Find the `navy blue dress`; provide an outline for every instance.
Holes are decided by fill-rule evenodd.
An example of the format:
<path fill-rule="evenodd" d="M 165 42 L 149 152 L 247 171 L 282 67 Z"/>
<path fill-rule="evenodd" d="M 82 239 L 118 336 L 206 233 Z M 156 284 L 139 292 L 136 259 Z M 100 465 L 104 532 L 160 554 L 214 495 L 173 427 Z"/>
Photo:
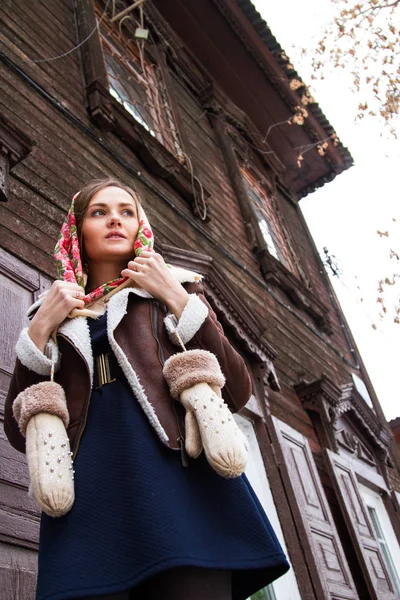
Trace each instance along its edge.
<path fill-rule="evenodd" d="M 44 514 L 41 520 L 37 600 L 67 600 L 121 592 L 134 587 L 157 573 L 178 566 L 190 566 L 233 570 L 233 600 L 244 600 L 288 570 L 288 564 L 266 515 L 245 475 L 232 480 L 223 479 L 213 471 L 202 454 L 198 459 L 190 460 L 187 469 L 182 466 L 180 452 L 171 450 L 162 444 L 134 396 L 125 378 L 121 376 L 115 381 L 92 392 L 87 421 L 75 462 L 75 502 L 70 512 L 61 518 L 52 518 Z M 89 319 L 94 356 L 110 351 L 106 333 L 106 314 L 97 320 Z"/>

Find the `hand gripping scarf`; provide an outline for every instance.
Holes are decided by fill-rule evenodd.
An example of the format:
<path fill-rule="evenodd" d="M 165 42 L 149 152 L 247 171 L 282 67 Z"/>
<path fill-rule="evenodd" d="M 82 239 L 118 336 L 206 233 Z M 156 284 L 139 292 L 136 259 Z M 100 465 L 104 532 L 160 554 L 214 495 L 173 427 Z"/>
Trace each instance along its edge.
<path fill-rule="evenodd" d="M 57 266 L 58 278 L 68 282 L 77 283 L 85 292 L 85 284 L 86 282 L 82 264 L 79 240 L 77 230 L 75 214 L 75 200 L 79 193 L 79 191 L 73 198 L 67 217 L 61 228 L 59 236 L 54 252 L 54 256 Z M 153 233 L 144 211 L 136 198 L 139 214 L 139 227 L 137 237 L 134 246 L 135 256 L 139 256 L 144 250 L 149 251 L 153 251 L 154 241 Z M 83 298 L 85 306 L 92 303 L 120 287 L 127 282 L 129 278 L 123 277 L 110 281 L 100 286 L 88 294 Z"/>

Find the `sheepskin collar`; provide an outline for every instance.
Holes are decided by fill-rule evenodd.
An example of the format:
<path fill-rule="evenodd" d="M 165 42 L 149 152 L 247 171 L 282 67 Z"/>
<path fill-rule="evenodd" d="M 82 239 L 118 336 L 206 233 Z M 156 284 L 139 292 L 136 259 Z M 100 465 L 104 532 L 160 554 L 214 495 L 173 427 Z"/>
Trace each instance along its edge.
<path fill-rule="evenodd" d="M 186 283 L 199 283 L 202 279 L 202 275 L 192 271 L 182 268 L 183 267 L 170 266 L 172 272 L 176 280 L 181 284 Z M 47 291 L 42 294 L 39 297 L 28 309 L 26 315 L 29 318 L 36 312 L 43 302 Z M 123 291 L 129 290 L 128 291 L 145 298 L 152 298 L 152 295 L 146 291 L 140 288 L 133 288 L 125 288 Z M 118 292 L 118 296 L 119 294 L 122 292 Z"/>
<path fill-rule="evenodd" d="M 72 319 L 67 319 L 59 328 L 58 332 L 70 341 L 84 358 L 88 366 L 92 385 L 93 379 L 93 358 L 88 321 L 86 317 L 76 317 Z M 107 305 L 108 327 L 108 331 L 109 339 L 113 339 L 113 333 L 127 311 L 127 307 L 130 294 L 135 294 L 141 297 L 148 298 L 152 298 L 151 294 L 140 288 L 135 288 L 125 288 L 110 298 Z M 201 275 L 191 271 L 178 267 L 172 266 L 172 271 L 176 279 L 181 283 L 197 282 L 201 280 Z M 38 309 L 44 298 L 42 297 L 31 306 L 27 313 L 28 316 Z"/>

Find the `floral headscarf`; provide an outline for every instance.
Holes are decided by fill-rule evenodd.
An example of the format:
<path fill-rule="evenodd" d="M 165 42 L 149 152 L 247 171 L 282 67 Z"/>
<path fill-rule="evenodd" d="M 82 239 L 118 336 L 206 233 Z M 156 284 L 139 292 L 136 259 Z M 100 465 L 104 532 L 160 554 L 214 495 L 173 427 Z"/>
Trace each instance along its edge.
<path fill-rule="evenodd" d="M 68 282 L 77 283 L 85 292 L 85 278 L 82 264 L 80 248 L 75 215 L 75 200 L 79 193 L 79 191 L 73 198 L 67 217 L 61 228 L 59 236 L 54 252 L 54 257 L 56 261 L 58 274 L 58 278 Z M 137 237 L 134 246 L 135 256 L 139 256 L 145 250 L 152 251 L 154 244 L 154 236 L 144 211 L 138 201 L 137 203 L 139 210 L 139 227 Z M 126 282 L 129 279 L 125 277 L 113 280 L 106 283 L 97 288 L 83 298 L 85 305 L 90 304 L 114 290 Z"/>

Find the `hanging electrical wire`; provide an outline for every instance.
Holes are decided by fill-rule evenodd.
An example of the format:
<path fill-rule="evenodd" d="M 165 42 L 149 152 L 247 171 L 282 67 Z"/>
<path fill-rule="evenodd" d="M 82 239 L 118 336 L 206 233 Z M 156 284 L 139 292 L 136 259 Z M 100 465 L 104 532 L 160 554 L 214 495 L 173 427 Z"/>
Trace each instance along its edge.
<path fill-rule="evenodd" d="M 107 2 L 103 12 L 100 18 L 97 22 L 94 28 L 87 37 L 74 47 L 66 52 L 62 54 L 52 57 L 41 59 L 32 59 L 28 57 L 27 58 L 28 61 L 36 64 L 53 61 L 60 59 L 70 54 L 78 49 L 91 38 L 94 33 L 99 29 L 100 24 L 105 16 L 107 11 L 107 9 L 111 0 L 107 0 Z"/>
<path fill-rule="evenodd" d="M 367 310 L 364 303 L 362 298 L 357 298 L 353 291 L 350 288 L 345 281 L 344 278 L 343 270 L 335 256 L 330 254 L 327 247 L 323 247 L 323 251 L 325 255 L 325 259 L 323 259 L 323 263 L 324 267 L 328 267 L 330 270 L 330 275 L 336 279 L 346 290 L 353 301 L 361 308 L 363 313 L 371 323 L 372 328 L 380 333 L 384 335 L 383 330 L 378 328 L 376 324 L 376 319 L 373 319 L 369 312 Z M 359 286 L 356 287 L 360 290 Z"/>

